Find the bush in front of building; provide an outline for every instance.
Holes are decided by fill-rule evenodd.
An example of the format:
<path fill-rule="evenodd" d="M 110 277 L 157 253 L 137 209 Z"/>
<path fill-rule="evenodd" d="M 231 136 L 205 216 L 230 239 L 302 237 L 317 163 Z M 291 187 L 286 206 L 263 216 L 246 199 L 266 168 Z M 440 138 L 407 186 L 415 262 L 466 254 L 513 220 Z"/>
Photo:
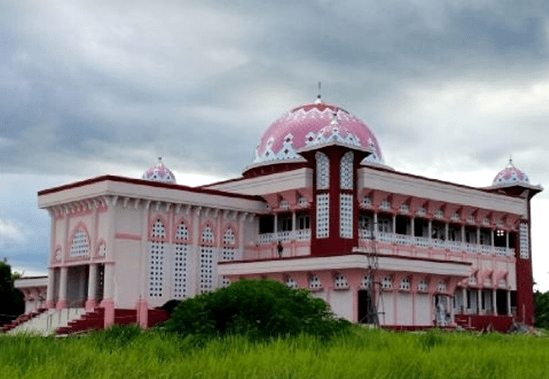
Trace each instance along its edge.
<path fill-rule="evenodd" d="M 259 340 L 303 334 L 307 334 L 323 338 L 327 338 L 347 330 L 351 325 L 348 321 L 334 317 L 325 301 L 313 297 L 309 291 L 304 289 L 292 289 L 285 285 L 274 280 L 268 279 L 255 280 L 243 279 L 228 286 L 183 301 L 178 305 L 165 325 L 165 330 L 182 335 L 208 339 L 230 335 L 244 335 L 255 340 Z"/>

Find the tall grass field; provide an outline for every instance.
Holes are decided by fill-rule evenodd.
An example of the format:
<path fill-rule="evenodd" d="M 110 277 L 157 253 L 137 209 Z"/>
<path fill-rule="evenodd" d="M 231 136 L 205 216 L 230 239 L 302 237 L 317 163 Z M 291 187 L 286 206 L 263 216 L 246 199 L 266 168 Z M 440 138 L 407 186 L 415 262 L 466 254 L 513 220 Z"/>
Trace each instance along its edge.
<path fill-rule="evenodd" d="M 497 378 L 549 378 L 549 340 L 548 336 L 453 333 L 433 331 L 425 333 L 397 333 L 353 327 L 350 332 L 327 341 L 304 335 L 296 337 L 275 339 L 268 342 L 254 342 L 244 337 L 231 337 L 200 343 L 190 338 L 182 338 L 159 331 L 142 331 L 136 327 L 115 327 L 107 331 L 62 339 L 27 336 L 0 336 L 0 378 L 68 378 L 72 379 L 95 378 L 233 378 L 237 379 L 254 378 L 309 378 L 313 379 L 328 378 L 441 378 L 478 379 Z"/>

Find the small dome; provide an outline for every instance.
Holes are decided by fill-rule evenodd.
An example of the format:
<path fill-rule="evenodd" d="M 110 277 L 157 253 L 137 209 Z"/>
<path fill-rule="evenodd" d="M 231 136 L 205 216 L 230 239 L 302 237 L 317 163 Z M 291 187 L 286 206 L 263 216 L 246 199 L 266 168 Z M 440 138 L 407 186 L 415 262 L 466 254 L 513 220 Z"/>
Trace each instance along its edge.
<path fill-rule="evenodd" d="M 505 186 L 521 184 L 530 184 L 528 176 L 520 170 L 516 168 L 513 163 L 511 158 L 507 167 L 500 171 L 496 176 L 493 181 L 493 186 Z"/>
<path fill-rule="evenodd" d="M 176 180 L 174 175 L 171 170 L 170 170 L 162 163 L 162 159 L 160 156 L 158 159 L 158 163 L 148 168 L 148 170 L 142 175 L 142 179 L 152 181 L 160 182 L 165 183 L 176 184 Z"/>
<path fill-rule="evenodd" d="M 259 165 L 275 163 L 278 161 L 302 159 L 297 153 L 299 149 L 331 139 L 336 139 L 342 142 L 360 147 L 371 149 L 373 153 L 366 158 L 364 162 L 375 163 L 384 165 L 383 159 L 377 139 L 368 126 L 359 119 L 345 110 L 335 105 L 326 104 L 319 98 L 316 102 L 299 106 L 289 111 L 272 124 L 262 135 L 255 153 L 254 165 Z"/>

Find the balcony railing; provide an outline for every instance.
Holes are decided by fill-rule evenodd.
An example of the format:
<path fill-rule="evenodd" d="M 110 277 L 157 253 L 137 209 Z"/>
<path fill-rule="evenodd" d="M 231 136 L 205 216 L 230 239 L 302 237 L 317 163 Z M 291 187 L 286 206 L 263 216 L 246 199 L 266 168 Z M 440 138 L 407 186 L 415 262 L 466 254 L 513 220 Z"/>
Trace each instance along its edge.
<path fill-rule="evenodd" d="M 514 256 L 514 248 L 498 247 L 494 247 L 490 245 L 483 245 L 457 241 L 447 241 L 439 239 L 430 239 L 426 237 L 419 237 L 392 233 L 376 232 L 375 235 L 375 241 L 386 244 L 395 244 L 401 246 L 413 246 L 425 248 L 447 249 L 456 252 L 465 252 L 471 254 L 481 253 L 482 254 L 504 256 Z M 372 232 L 364 229 L 359 229 L 359 238 L 365 240 L 372 240 Z"/>
<path fill-rule="evenodd" d="M 303 241 L 310 240 L 310 229 L 299 229 L 301 230 L 285 231 L 281 231 L 277 232 L 276 240 L 275 237 L 275 233 L 267 233 L 259 234 L 259 244 L 266 244 L 279 241 L 281 242 L 294 241 L 292 240 L 299 241 Z"/>

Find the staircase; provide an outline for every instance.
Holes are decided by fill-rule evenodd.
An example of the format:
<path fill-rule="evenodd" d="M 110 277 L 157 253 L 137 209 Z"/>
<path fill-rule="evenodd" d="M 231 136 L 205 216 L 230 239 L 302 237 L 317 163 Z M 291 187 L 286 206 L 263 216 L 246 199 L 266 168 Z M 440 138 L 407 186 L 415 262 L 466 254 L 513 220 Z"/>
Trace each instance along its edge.
<path fill-rule="evenodd" d="M 30 320 L 38 316 L 43 313 L 48 309 L 45 308 L 41 308 L 37 310 L 30 313 L 20 315 L 15 319 L 8 323 L 3 325 L 4 326 L 0 327 L 0 331 L 5 332 L 5 333 Z"/>
<path fill-rule="evenodd" d="M 95 330 L 104 328 L 104 320 L 105 312 L 104 308 L 96 308 L 95 310 L 84 313 L 80 318 L 70 321 L 66 326 L 62 326 L 56 329 L 55 331 L 57 335 L 65 335 L 74 333 L 84 331 L 95 329 Z"/>

